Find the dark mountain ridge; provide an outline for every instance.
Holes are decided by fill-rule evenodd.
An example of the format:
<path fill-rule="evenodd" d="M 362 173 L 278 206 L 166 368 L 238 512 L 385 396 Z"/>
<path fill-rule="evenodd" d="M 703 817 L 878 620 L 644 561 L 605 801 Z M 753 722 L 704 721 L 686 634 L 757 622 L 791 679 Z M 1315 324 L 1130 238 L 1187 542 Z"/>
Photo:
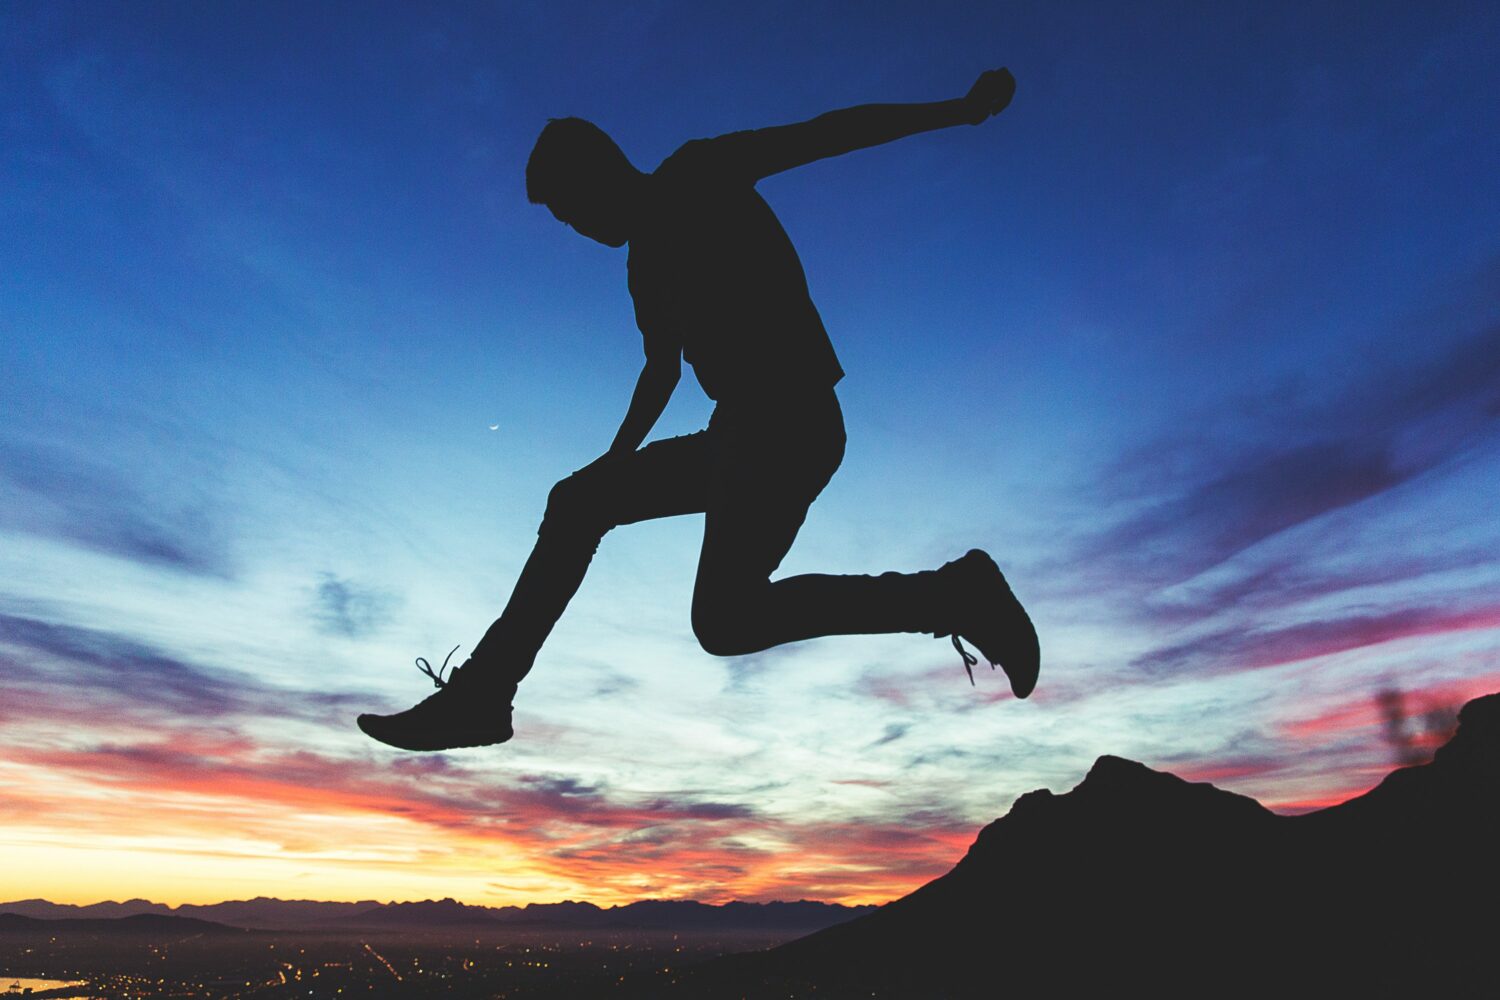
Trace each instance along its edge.
<path fill-rule="evenodd" d="M 1060 796 L 1042 789 L 1020 797 L 1007 815 L 987 825 L 953 871 L 865 916 L 762 953 L 721 958 L 684 984 L 692 996 L 947 997 L 990 996 L 1002 991 L 1067 995 L 1136 986 L 1176 995 L 1236 994 L 1269 989 L 1345 995 L 1358 988 L 1386 996 L 1404 986 L 1427 996 L 1440 987 L 1472 992 L 1480 982 L 1478 964 L 1500 936 L 1500 697 L 1490 694 L 1463 707 L 1458 731 L 1429 764 L 1400 768 L 1369 792 L 1336 806 L 1300 816 L 1277 816 L 1250 799 L 1114 757 L 1101 757 L 1078 787 Z"/>

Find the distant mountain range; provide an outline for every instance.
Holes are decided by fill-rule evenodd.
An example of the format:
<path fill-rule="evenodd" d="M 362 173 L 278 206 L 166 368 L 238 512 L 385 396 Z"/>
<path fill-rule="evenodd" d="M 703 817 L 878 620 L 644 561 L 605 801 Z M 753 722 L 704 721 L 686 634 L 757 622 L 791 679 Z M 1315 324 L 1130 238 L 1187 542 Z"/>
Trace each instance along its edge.
<path fill-rule="evenodd" d="M 142 899 L 84 905 L 58 904 L 37 898 L 0 904 L 0 930 L 23 926 L 5 919 L 5 914 L 34 921 L 84 921 L 135 920 L 138 928 L 144 916 L 205 921 L 231 928 L 270 929 L 491 926 L 538 928 L 763 931 L 810 933 L 873 911 L 873 906 L 851 907 L 812 901 L 756 903 L 738 902 L 714 905 L 690 901 L 645 901 L 605 908 L 584 901 L 499 907 L 472 906 L 449 899 L 415 902 L 325 902 L 261 897 L 249 900 L 172 907 Z"/>
<path fill-rule="evenodd" d="M 35 918 L 12 912 L 0 912 L 0 933 L 25 933 L 54 935 L 60 932 L 75 933 L 121 935 L 137 935 L 147 937 L 193 935 L 242 935 L 247 932 L 243 929 L 198 919 L 150 913 L 142 913 L 119 917 L 73 918 Z"/>
<path fill-rule="evenodd" d="M 953 871 L 874 912 L 768 951 L 718 958 L 671 994 L 695 997 L 833 997 L 928 998 L 1113 995 L 1126 991 L 1156 996 L 1443 996 L 1495 995 L 1500 921 L 1500 693 L 1473 700 L 1460 711 L 1458 731 L 1429 764 L 1398 769 L 1371 791 L 1337 806 L 1300 816 L 1276 816 L 1249 798 L 1186 781 L 1119 757 L 1101 757 L 1080 785 L 1064 795 L 1038 790 L 1020 798 L 1007 815 L 987 826 Z"/>

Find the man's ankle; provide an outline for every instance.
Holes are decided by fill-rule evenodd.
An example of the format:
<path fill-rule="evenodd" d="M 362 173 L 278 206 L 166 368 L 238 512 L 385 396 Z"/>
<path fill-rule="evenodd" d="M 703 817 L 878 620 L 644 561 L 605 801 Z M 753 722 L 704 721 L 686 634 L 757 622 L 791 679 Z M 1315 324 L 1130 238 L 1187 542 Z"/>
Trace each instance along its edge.
<path fill-rule="evenodd" d="M 478 691 L 499 693 L 515 691 L 521 678 L 510 665 L 492 661 L 476 660 L 472 657 L 459 668 L 462 672 L 463 686 Z"/>

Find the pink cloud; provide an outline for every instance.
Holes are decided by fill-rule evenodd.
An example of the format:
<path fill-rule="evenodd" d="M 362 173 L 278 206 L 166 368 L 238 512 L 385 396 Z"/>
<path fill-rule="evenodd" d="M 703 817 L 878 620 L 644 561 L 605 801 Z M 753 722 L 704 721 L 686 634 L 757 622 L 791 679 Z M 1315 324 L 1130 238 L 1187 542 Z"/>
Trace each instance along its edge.
<path fill-rule="evenodd" d="M 1488 604 L 1456 611 L 1446 607 L 1403 608 L 1383 612 L 1317 620 L 1283 628 L 1259 630 L 1246 627 L 1215 632 L 1149 653 L 1133 662 L 1152 673 L 1184 671 L 1210 673 L 1277 666 L 1368 647 L 1402 639 L 1500 628 L 1500 605 Z"/>

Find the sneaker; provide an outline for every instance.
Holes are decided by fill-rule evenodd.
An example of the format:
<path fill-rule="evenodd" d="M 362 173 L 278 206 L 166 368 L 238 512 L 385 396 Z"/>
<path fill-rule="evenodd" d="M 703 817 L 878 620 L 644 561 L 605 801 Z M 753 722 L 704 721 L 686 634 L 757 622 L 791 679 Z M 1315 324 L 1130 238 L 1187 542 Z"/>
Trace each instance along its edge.
<path fill-rule="evenodd" d="M 515 684 L 494 681 L 469 660 L 444 677 L 447 661 L 435 673 L 425 658 L 418 657 L 417 666 L 432 679 L 439 690 L 412 708 L 392 715 L 361 714 L 356 721 L 360 729 L 378 741 L 398 748 L 417 751 L 432 751 L 500 744 L 513 736 L 511 700 L 517 688 Z"/>
<path fill-rule="evenodd" d="M 973 683 L 972 667 L 979 660 L 962 645 L 960 637 L 975 645 L 992 667 L 999 665 L 1006 673 L 1016 698 L 1025 699 L 1034 689 L 1039 673 L 1039 642 L 1034 626 L 991 557 L 975 548 L 959 559 L 948 563 L 938 571 L 953 582 L 952 601 L 955 622 L 961 623 L 950 633 L 935 632 L 936 637 L 949 634 Z"/>

